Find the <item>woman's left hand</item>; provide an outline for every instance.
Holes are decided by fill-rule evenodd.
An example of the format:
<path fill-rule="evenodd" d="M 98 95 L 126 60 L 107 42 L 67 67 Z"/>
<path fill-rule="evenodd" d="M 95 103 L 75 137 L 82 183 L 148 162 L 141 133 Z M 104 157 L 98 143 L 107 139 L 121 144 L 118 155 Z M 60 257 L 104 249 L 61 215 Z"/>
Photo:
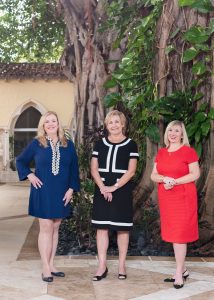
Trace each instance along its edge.
<path fill-rule="evenodd" d="M 111 193 L 117 190 L 117 186 L 116 188 L 113 184 L 113 186 L 103 186 L 101 190 L 101 193 Z"/>
<path fill-rule="evenodd" d="M 73 189 L 69 188 L 65 194 L 64 199 L 63 197 L 64 205 L 65 206 L 67 206 L 68 203 L 72 201 L 71 200 L 73 195 Z"/>

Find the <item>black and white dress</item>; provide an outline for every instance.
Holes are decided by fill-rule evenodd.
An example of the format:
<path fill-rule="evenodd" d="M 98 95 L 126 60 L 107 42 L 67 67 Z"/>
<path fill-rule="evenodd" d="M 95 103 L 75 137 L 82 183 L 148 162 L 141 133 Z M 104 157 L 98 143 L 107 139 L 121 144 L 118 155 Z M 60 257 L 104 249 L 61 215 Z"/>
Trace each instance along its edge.
<path fill-rule="evenodd" d="M 93 205 L 92 219 L 92 223 L 95 228 L 102 229 L 110 229 L 118 231 L 128 231 L 132 229 L 133 225 L 133 211 L 132 196 L 133 184 L 131 180 L 122 187 L 118 189 L 113 194 L 112 202 L 108 202 L 100 192 L 99 187 L 95 184 L 95 189 Z M 98 159 L 98 171 L 105 185 L 109 186 L 113 185 L 127 172 L 130 159 L 138 159 L 139 156 L 136 143 L 128 137 L 120 143 L 113 143 L 108 140 L 108 138 L 101 138 L 103 139 L 96 142 L 91 156 Z"/>

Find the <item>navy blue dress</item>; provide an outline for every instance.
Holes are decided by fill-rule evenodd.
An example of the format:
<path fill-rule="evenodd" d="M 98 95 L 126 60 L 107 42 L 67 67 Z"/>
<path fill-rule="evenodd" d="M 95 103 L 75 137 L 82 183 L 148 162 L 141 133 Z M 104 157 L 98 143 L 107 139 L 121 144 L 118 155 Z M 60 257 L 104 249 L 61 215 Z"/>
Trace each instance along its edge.
<path fill-rule="evenodd" d="M 63 199 L 66 192 L 70 187 L 75 191 L 79 191 L 80 186 L 79 181 L 78 161 L 76 152 L 72 141 L 68 140 L 68 145 L 65 147 L 60 146 L 60 161 L 59 172 L 56 176 L 52 172 L 52 151 L 49 140 L 48 143 L 48 147 L 42 146 L 37 139 L 34 139 L 17 158 L 16 162 L 19 178 L 21 180 L 26 180 L 28 175 L 33 172 L 32 171 L 29 166 L 31 161 L 35 160 L 35 174 L 43 183 L 42 187 L 37 189 L 31 184 L 31 187 L 29 203 L 29 215 L 31 215 L 40 218 L 48 219 L 65 218 L 70 216 L 72 207 L 69 203 L 65 208 Z"/>

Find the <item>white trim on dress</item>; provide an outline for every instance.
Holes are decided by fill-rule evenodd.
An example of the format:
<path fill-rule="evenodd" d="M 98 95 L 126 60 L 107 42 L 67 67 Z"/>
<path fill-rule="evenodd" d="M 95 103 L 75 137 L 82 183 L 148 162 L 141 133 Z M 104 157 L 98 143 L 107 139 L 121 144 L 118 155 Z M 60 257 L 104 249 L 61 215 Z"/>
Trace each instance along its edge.
<path fill-rule="evenodd" d="M 109 225 L 122 226 L 133 226 L 133 223 L 127 223 L 117 222 L 107 221 L 103 221 L 91 220 L 92 223 L 97 224 Z"/>

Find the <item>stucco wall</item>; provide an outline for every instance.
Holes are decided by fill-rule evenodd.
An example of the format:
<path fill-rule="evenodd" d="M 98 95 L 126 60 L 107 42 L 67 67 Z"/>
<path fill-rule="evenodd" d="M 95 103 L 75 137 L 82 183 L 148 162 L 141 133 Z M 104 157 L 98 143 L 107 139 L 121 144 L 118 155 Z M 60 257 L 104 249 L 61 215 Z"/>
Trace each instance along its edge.
<path fill-rule="evenodd" d="M 43 80 L 8 80 L 10 81 L 0 80 L 0 181 L 15 181 L 13 171 L 12 174 L 10 168 L 9 145 L 9 136 L 13 135 L 15 124 L 18 118 L 23 111 L 29 107 L 32 106 L 38 110 L 42 114 L 49 110 L 56 111 L 63 126 L 68 129 L 71 129 L 71 125 L 74 107 L 74 87 L 72 83 L 68 81 L 51 80 L 47 81 Z"/>
<path fill-rule="evenodd" d="M 68 127 L 70 126 L 74 105 L 73 96 L 73 84 L 68 81 L 59 81 L 55 80 L 45 81 L 40 80 L 36 81 L 28 80 L 20 81 L 16 80 L 12 80 L 6 81 L 0 80 L 0 128 L 10 128 L 10 123 L 13 115 L 18 112 L 19 108 L 28 102 L 33 101 L 39 104 L 46 110 L 53 110 L 57 112 L 61 121 L 63 126 Z"/>

